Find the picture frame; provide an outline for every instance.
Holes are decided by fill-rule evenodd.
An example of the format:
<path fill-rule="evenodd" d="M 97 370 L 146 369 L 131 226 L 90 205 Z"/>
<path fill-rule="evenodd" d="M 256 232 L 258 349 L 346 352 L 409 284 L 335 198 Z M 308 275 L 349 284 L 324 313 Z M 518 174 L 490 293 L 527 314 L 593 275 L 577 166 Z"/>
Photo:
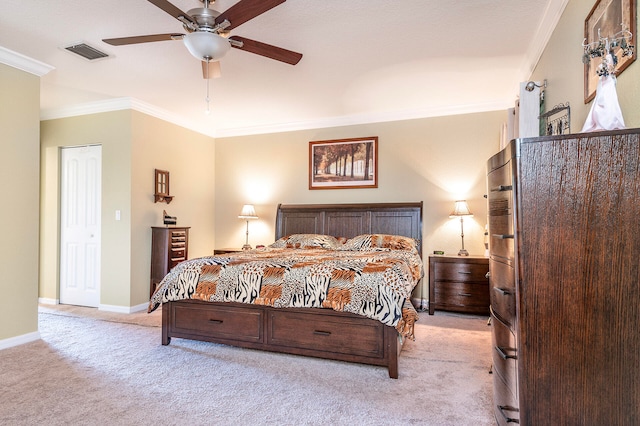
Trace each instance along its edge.
<path fill-rule="evenodd" d="M 632 34 L 631 44 L 636 45 L 636 0 L 597 0 L 585 20 L 584 32 L 585 44 L 597 42 L 600 37 L 612 39 L 623 30 L 629 30 Z M 599 63 L 596 57 L 584 64 L 584 104 L 589 103 L 595 96 L 599 77 L 596 73 L 596 69 Z M 629 65 L 635 61 L 637 55 L 635 48 L 632 55 L 622 57 L 619 48 L 615 53 L 618 60 L 614 71 L 617 78 Z"/>
<path fill-rule="evenodd" d="M 309 141 L 309 190 L 324 189 L 378 188 L 378 136 L 357 138 L 317 141 Z"/>

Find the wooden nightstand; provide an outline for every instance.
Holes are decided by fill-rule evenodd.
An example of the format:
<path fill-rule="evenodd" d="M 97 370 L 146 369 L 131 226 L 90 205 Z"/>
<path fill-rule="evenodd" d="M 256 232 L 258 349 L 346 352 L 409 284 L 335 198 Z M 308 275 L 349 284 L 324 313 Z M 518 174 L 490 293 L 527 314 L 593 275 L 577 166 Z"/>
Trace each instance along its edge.
<path fill-rule="evenodd" d="M 242 252 L 242 249 L 240 248 L 224 248 L 220 249 L 214 249 L 214 255 L 227 254 L 231 253 Z"/>
<path fill-rule="evenodd" d="M 481 314 L 488 314 L 490 301 L 489 296 L 489 280 L 487 275 L 489 271 L 489 259 L 481 256 L 429 256 L 429 314 L 433 315 L 435 309 L 458 312 Z"/>

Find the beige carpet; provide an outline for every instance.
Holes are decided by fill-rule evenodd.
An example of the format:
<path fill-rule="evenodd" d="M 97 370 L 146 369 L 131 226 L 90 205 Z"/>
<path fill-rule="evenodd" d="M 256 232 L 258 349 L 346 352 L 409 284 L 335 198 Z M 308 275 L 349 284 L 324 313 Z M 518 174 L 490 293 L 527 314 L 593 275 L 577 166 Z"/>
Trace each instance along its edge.
<path fill-rule="evenodd" d="M 40 307 L 40 330 L 43 340 L 0 351 L 0 423 L 10 425 L 69 425 L 73 424 L 154 425 L 493 425 L 490 365 L 490 331 L 485 318 L 437 312 L 434 317 L 423 312 L 416 329 L 416 342 L 408 341 L 400 357 L 400 379 L 389 379 L 385 368 L 263 352 L 174 338 L 169 346 L 160 345 L 160 312 L 132 314 L 103 313 L 95 309 L 59 305 Z"/>

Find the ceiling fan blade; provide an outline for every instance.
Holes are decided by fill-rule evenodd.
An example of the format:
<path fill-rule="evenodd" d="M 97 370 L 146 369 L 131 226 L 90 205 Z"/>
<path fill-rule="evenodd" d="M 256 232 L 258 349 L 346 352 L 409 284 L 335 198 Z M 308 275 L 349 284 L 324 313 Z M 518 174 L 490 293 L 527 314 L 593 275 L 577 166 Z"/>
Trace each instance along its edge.
<path fill-rule="evenodd" d="M 219 61 L 211 61 L 209 62 L 205 61 L 201 61 L 202 65 L 203 77 L 204 79 L 208 79 L 219 78 L 221 75 L 221 67 Z"/>
<path fill-rule="evenodd" d="M 148 1 L 164 11 L 182 22 L 182 19 L 179 18 L 182 17 L 193 24 L 197 25 L 195 20 L 189 15 L 171 3 L 166 0 L 148 0 Z"/>
<path fill-rule="evenodd" d="M 241 0 L 221 14 L 215 19 L 215 24 L 221 24 L 224 20 L 228 20 L 231 25 L 225 29 L 230 30 L 240 25 L 273 8 L 286 1 L 287 0 Z"/>
<path fill-rule="evenodd" d="M 169 33 L 165 34 L 160 34 L 139 36 L 123 37 L 119 38 L 103 39 L 102 41 L 108 44 L 116 46 L 151 42 L 164 41 L 181 39 L 185 34 L 175 33 Z"/>
<path fill-rule="evenodd" d="M 303 55 L 299 53 L 264 43 L 238 36 L 233 36 L 228 39 L 243 42 L 243 47 L 238 47 L 232 43 L 232 47 L 252 53 L 290 64 L 295 65 L 300 61 Z"/>

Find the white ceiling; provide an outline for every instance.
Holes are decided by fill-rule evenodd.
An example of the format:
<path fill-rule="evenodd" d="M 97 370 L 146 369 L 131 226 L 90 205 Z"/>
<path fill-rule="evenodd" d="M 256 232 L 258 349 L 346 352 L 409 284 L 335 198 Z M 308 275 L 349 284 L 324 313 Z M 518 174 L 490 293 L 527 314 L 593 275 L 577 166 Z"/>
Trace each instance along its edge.
<path fill-rule="evenodd" d="M 514 105 L 519 83 L 527 79 L 568 0 L 384 0 L 289 0 L 233 30 L 230 34 L 247 37 L 304 54 L 302 60 L 295 67 L 233 48 L 221 61 L 222 77 L 211 81 L 211 114 L 205 114 L 206 81 L 202 77 L 200 64 L 179 40 L 115 47 L 100 41 L 105 38 L 185 31 L 177 20 L 146 0 L 28 0 L 1 0 L 0 5 L 0 46 L 55 67 L 42 77 L 41 102 L 43 119 L 125 104 L 214 137 L 383 121 L 501 109 Z M 82 41 L 110 54 L 112 58 L 91 62 L 64 51 L 61 47 Z M 199 0 L 172 0 L 183 11 L 202 6 Z M 222 13 L 238 0 L 217 0 L 212 7 Z"/>

